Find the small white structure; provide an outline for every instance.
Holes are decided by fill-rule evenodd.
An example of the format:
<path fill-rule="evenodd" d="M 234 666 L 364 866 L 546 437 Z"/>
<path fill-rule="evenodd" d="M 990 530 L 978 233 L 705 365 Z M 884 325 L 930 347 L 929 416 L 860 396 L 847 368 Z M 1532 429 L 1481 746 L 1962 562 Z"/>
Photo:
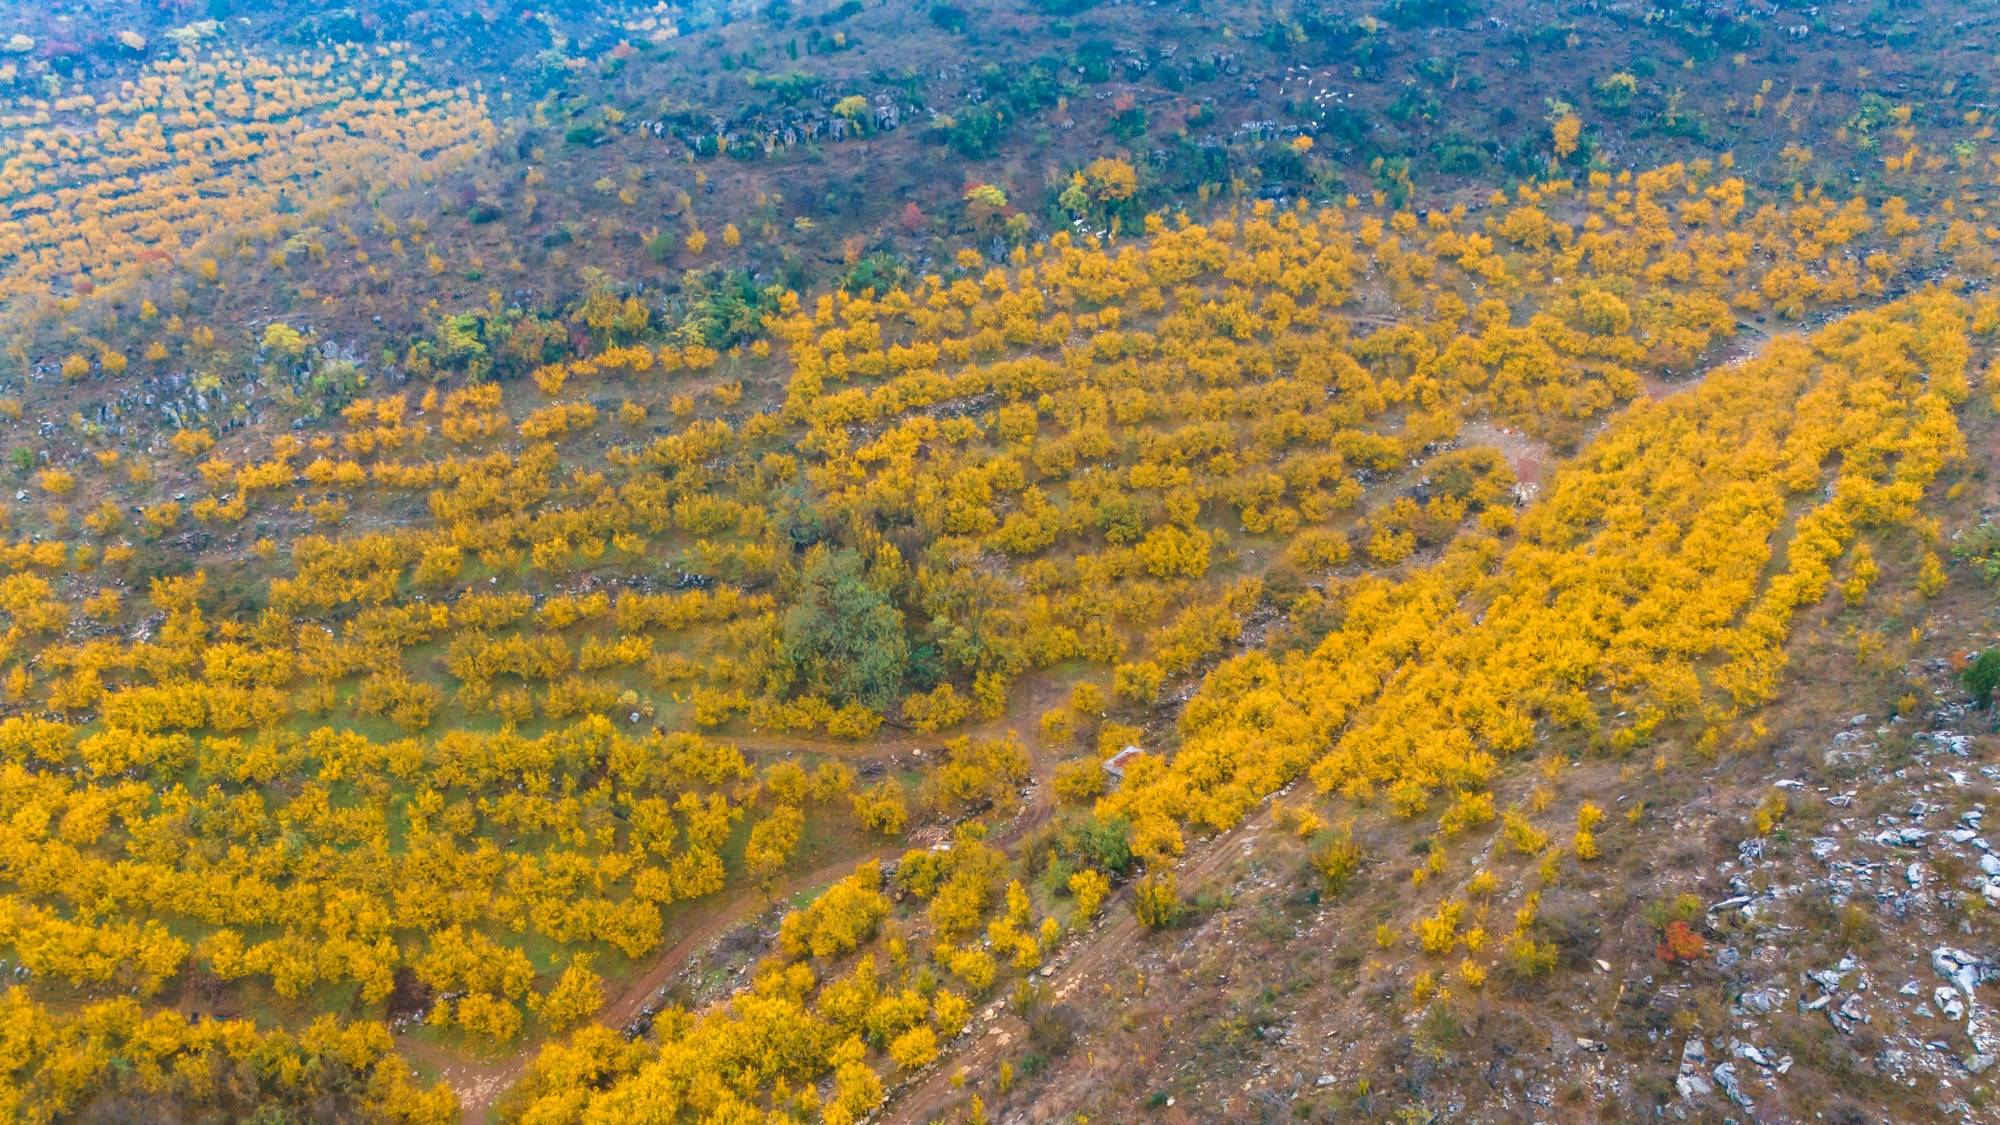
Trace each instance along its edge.
<path fill-rule="evenodd" d="M 1122 782 L 1129 764 L 1133 758 L 1146 752 L 1143 748 L 1135 745 L 1128 745 L 1116 754 L 1104 761 L 1101 766 L 1114 782 Z"/>

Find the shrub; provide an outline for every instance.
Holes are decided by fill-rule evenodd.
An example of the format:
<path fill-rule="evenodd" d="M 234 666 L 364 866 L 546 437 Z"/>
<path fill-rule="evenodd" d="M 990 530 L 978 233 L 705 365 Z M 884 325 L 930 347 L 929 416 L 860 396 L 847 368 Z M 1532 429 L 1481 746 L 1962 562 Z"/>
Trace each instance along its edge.
<path fill-rule="evenodd" d="M 1988 583 L 2000 584 L 2000 528 L 1990 523 L 1983 523 L 1961 534 L 1952 549 L 1953 556 L 1967 563 Z"/>
<path fill-rule="evenodd" d="M 1526 935 L 1521 935 L 1510 941 L 1507 953 L 1507 969 L 1516 979 L 1529 980 L 1546 974 L 1553 970 L 1557 959 L 1557 950 L 1552 942 L 1538 942 Z"/>
<path fill-rule="evenodd" d="M 1670 964 L 1700 960 L 1707 952 L 1707 941 L 1685 921 L 1676 918 L 1666 926 L 1656 953 L 1659 959 Z"/>
<path fill-rule="evenodd" d="M 939 1055 L 936 1032 L 930 1026 L 919 1026 L 903 1033 L 890 1043 L 889 1055 L 899 1066 L 907 1070 L 915 1070 L 927 1065 Z"/>
<path fill-rule="evenodd" d="M 929 19 L 932 24 L 942 30 L 952 33 L 963 33 L 967 26 L 967 13 L 963 8 L 947 3 L 933 3 L 929 10 Z"/>
<path fill-rule="evenodd" d="M 1122 818 L 1103 820 L 1092 818 L 1072 828 L 1065 839 L 1064 851 L 1082 858 L 1090 865 L 1113 874 L 1122 874 L 1131 863 L 1132 855 L 1131 843 L 1132 831 L 1130 822 Z"/>
<path fill-rule="evenodd" d="M 1069 1005 L 1039 1002 L 1030 1005 L 1026 1013 L 1029 1043 L 1034 1049 L 1034 1057 L 1058 1058 L 1068 1053 L 1076 1041 L 1082 1019 Z M 1028 1067 L 1025 1058 L 1023 1068 Z"/>
<path fill-rule="evenodd" d="M 1344 825 L 1339 829 L 1320 833 L 1316 836 L 1310 862 L 1321 876 L 1330 891 L 1337 893 L 1343 889 L 1363 859 L 1363 849 L 1352 837 L 1351 825 Z"/>
<path fill-rule="evenodd" d="M 1664 899 L 1648 905 L 1642 911 L 1642 917 L 1653 929 L 1664 929 L 1671 921 L 1678 920 L 1691 923 L 1702 914 L 1701 898 L 1691 893 L 1683 893 L 1670 900 Z"/>
<path fill-rule="evenodd" d="M 1085 758 L 1060 764 L 1055 771 L 1052 782 L 1057 797 L 1064 802 L 1077 803 L 1088 801 L 1101 795 L 1105 788 L 1105 772 L 1096 758 Z"/>
<path fill-rule="evenodd" d="M 1452 900 L 1440 904 L 1436 912 L 1413 923 L 1412 930 L 1424 952 L 1434 955 L 1446 954 L 1457 944 L 1459 927 L 1464 913 L 1464 904 Z"/>
<path fill-rule="evenodd" d="M 1963 674 L 1963 682 L 1980 709 L 1991 709 L 1996 688 L 2000 688 L 2000 649 L 1988 649 L 1967 666 Z"/>
<path fill-rule="evenodd" d="M 1134 890 L 1134 910 L 1139 921 L 1148 928 L 1159 929 L 1170 925 L 1179 917 L 1182 907 L 1174 874 L 1170 872 L 1161 875 L 1149 875 L 1139 881 Z"/>
<path fill-rule="evenodd" d="M 1101 872 L 1087 868 L 1074 872 L 1069 879 L 1067 885 L 1076 905 L 1076 915 L 1078 919 L 1088 919 L 1094 917 L 1098 908 L 1110 891 L 1110 882 Z"/>

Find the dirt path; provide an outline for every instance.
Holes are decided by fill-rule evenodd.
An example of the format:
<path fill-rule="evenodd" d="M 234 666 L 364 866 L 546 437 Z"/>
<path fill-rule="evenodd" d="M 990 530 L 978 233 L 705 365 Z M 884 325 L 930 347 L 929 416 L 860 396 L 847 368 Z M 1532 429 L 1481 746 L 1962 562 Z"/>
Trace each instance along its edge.
<path fill-rule="evenodd" d="M 858 741 L 850 741 L 805 735 L 769 734 L 754 732 L 743 734 L 713 733 L 708 737 L 734 746 L 745 753 L 768 754 L 793 752 L 863 760 L 891 757 L 916 751 L 928 751 L 939 747 L 947 740 L 962 734 L 983 735 L 999 733 L 1008 727 L 1004 718 L 989 723 L 937 733 L 895 732 Z"/>
<path fill-rule="evenodd" d="M 1028 751 L 1035 771 L 1026 803 L 998 833 L 995 842 L 1006 847 L 1049 820 L 1055 812 L 1052 791 L 1046 783 L 1053 763 L 1042 758 L 1034 717 L 1063 697 L 1062 685 L 1053 677 L 1039 677 L 1019 691 L 1001 717 L 945 734 L 902 732 L 856 742 L 801 736 L 756 734 L 716 736 L 748 753 L 794 752 L 876 760 L 937 751 L 947 739 L 963 735 L 994 736 L 1015 730 Z M 638 975 L 617 986 L 594 1021 L 618 1030 L 630 1026 L 696 956 L 737 928 L 753 922 L 769 905 L 842 878 L 862 863 L 900 855 L 905 840 L 831 861 L 792 876 L 772 893 L 753 886 L 732 886 L 708 903 L 690 928 L 652 958 Z M 519 1081 L 543 1044 L 535 1040 L 505 1058 L 479 1058 L 420 1039 L 402 1037 L 397 1049 L 408 1058 L 431 1067 L 458 1095 L 464 1122 L 491 1123 L 500 1098 Z"/>
<path fill-rule="evenodd" d="M 886 847 L 824 864 L 816 869 L 791 878 L 774 894 L 767 895 L 755 888 L 743 887 L 726 896 L 696 926 L 663 952 L 645 972 L 625 984 L 617 995 L 608 1000 L 596 1020 L 614 1028 L 625 1028 L 641 1017 L 648 1006 L 656 1004 L 666 985 L 675 977 L 686 962 L 708 944 L 758 916 L 772 905 L 810 889 L 842 879 L 863 863 L 883 860 L 898 854 L 898 849 Z"/>
<path fill-rule="evenodd" d="M 895 848 L 883 848 L 831 862 L 790 878 L 772 894 L 748 885 L 727 891 L 695 925 L 654 958 L 641 974 L 617 987 L 595 1020 L 614 1029 L 627 1027 L 638 1019 L 692 958 L 731 931 L 754 920 L 773 903 L 845 876 L 861 863 L 896 855 Z M 491 1122 L 498 1099 L 520 1079 L 542 1044 L 532 1043 L 507 1058 L 487 1060 L 464 1056 L 428 1042 L 406 1039 L 398 1047 L 407 1057 L 432 1065 L 459 1096 L 463 1121 Z"/>
<path fill-rule="evenodd" d="M 842 740 L 819 735 L 752 732 L 743 733 L 709 732 L 705 736 L 734 746 L 745 753 L 771 754 L 793 752 L 863 760 L 885 759 L 899 755 L 939 751 L 947 741 L 960 737 L 995 737 L 1016 732 L 1032 757 L 1039 749 L 1037 720 L 1041 712 L 1061 701 L 1065 693 L 1059 677 L 1043 674 L 1026 678 L 1012 691 L 1005 711 L 997 718 L 965 724 L 946 731 L 927 733 L 905 730 L 886 730 L 860 740 Z"/>

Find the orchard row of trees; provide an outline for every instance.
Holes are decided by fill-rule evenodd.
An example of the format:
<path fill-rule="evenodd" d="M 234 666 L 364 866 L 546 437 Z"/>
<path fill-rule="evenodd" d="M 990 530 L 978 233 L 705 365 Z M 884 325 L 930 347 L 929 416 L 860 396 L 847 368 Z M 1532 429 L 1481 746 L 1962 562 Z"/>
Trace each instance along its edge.
<path fill-rule="evenodd" d="M 734 748 L 687 733 L 627 735 L 597 715 L 538 737 L 456 731 L 438 738 L 383 741 L 324 727 L 304 735 L 268 728 L 248 737 L 149 732 L 114 726 L 94 734 L 45 720 L 18 718 L 0 724 L 0 788 L 15 819 L 0 854 L 0 941 L 35 978 L 151 996 L 195 967 L 226 981 L 254 982 L 286 1001 L 308 1002 L 323 984 L 350 984 L 371 1009 L 387 1001 L 399 970 L 453 1001 L 430 1016 L 477 1039 L 507 1041 L 523 1027 L 523 1004 L 543 1028 L 564 1028 L 595 1011 L 594 955 L 640 959 L 663 940 L 662 907 L 716 893 L 732 878 L 771 881 L 792 861 L 808 823 L 896 835 L 906 823 L 905 800 L 894 782 L 862 787 L 845 763 L 778 761 L 758 770 Z"/>
<path fill-rule="evenodd" d="M 1381 926 L 1379 944 L 1412 947 L 1425 968 L 1410 975 L 1417 1003 L 1484 986 L 1494 970 L 1525 978 L 1551 971 L 1557 955 L 1540 922 L 1541 893 L 1560 880 L 1564 864 L 1597 861 L 1608 814 L 1584 801 L 1569 823 L 1550 823 L 1551 785 L 1537 785 L 1522 806 L 1500 808 L 1488 786 L 1501 762 L 1571 730 L 1603 754 L 1635 755 L 1671 732 L 1714 750 L 1724 730 L 1754 738 L 1751 716 L 1773 693 L 1791 620 L 1839 585 L 1849 602 L 1864 598 L 1876 572 L 1860 537 L 1907 531 L 1934 550 L 1938 532 L 1917 507 L 1936 477 L 1966 453 L 1953 414 L 1968 396 L 1974 355 L 1990 354 L 2000 303 L 1933 290 L 1790 340 L 1678 397 L 1637 407 L 1566 466 L 1514 529 L 1463 533 L 1437 562 L 1395 580 L 1367 575 L 1339 585 L 1344 621 L 1319 647 L 1278 660 L 1257 652 L 1232 659 L 1210 674 L 1185 712 L 1180 752 L 1130 760 L 1122 788 L 1097 800 L 1086 836 L 1111 829 L 1152 872 L 1133 894 L 1146 925 L 1168 925 L 1180 908 L 1170 871 L 1187 833 L 1231 828 L 1271 791 L 1300 774 L 1356 803 L 1383 802 L 1400 817 L 1438 816 L 1424 861 L 1409 875 L 1436 903 L 1404 933 Z M 760 1112 L 847 1122 L 875 1108 L 892 1073 L 925 1067 L 994 978 L 997 953 L 1030 970 L 1066 926 L 1055 914 L 1034 925 L 1033 898 L 1015 883 L 1000 897 L 1004 858 L 967 832 L 950 851 L 906 854 L 892 879 L 924 906 L 899 913 L 877 895 L 880 873 L 868 867 L 784 921 L 780 951 L 759 964 L 753 985 L 719 1008 L 671 1019 L 654 1047 L 629 1044 L 598 1027 L 546 1047 L 502 1109 L 507 1120 L 557 1122 Z M 1336 891 L 1365 858 L 1349 836 L 1308 811 L 1288 810 L 1282 818 L 1315 841 L 1312 860 Z M 1108 884 L 1103 869 L 1080 865 L 1065 886 L 1072 926 L 1097 908 Z M 996 911 L 978 948 L 959 945 L 985 901 Z M 1563 772 L 1561 753 L 1546 754 L 1542 772 L 1552 783 Z"/>
<path fill-rule="evenodd" d="M 447 1085 L 421 1086 L 413 1080 L 386 1027 L 374 1022 L 343 1023 L 328 1015 L 295 1032 L 261 1030 L 250 1020 L 191 1019 L 173 1010 L 148 1010 L 130 998 L 109 999 L 64 1012 L 38 1003 L 17 986 L 0 993 L 0 1041 L 6 1047 L 0 1069 L 0 1110 L 13 1120 L 40 1123 L 67 1120 L 90 1105 L 145 1106 L 144 1115 L 222 1113 L 243 1119 L 277 1111 L 300 1114 L 333 1112 L 413 1125 L 444 1125 L 459 1119 L 459 1101 Z"/>
<path fill-rule="evenodd" d="M 0 725 L 0 791 L 15 814 L 0 857 L 0 941 L 39 993 L 167 995 L 197 972 L 309 1014 L 338 996 L 383 1014 L 400 976 L 429 991 L 427 1018 L 470 1047 L 586 1024 L 603 997 L 599 969 L 658 949 L 668 906 L 777 876 L 814 838 L 855 842 L 1006 804 L 1034 776 L 1089 817 L 1061 852 L 1067 876 L 1030 891 L 975 829 L 894 869 L 908 909 L 884 908 L 883 874 L 864 871 L 794 917 L 751 990 L 715 1012 L 663 1017 L 653 1046 L 588 1027 L 545 1052 L 518 1103 L 533 1121 L 775 1109 L 852 1120 L 880 1102 L 883 1069 L 925 1066 L 1005 972 L 1031 970 L 1135 857 L 1149 865 L 1148 918 L 1172 917 L 1169 868 L 1190 834 L 1227 828 L 1292 777 L 1414 818 L 1444 806 L 1420 879 L 1463 888 L 1492 872 L 1454 867 L 1445 839 L 1482 832 L 1541 868 L 1594 855 L 1601 812 L 1554 836 L 1541 808 L 1496 809 L 1487 786 L 1501 762 L 1554 733 L 1629 754 L 1676 729 L 1714 746 L 1771 694 L 1792 617 L 1837 582 L 1860 599 L 1876 573 L 1846 552 L 1859 535 L 1901 524 L 1960 445 L 1952 412 L 1996 318 L 1990 304 L 1934 292 L 1845 320 L 1675 397 L 1621 414 L 1534 502 L 1510 458 L 1465 440 L 1476 418 L 1564 447 L 1735 330 L 1734 310 L 1851 302 L 1987 239 L 1888 202 L 1753 199 L 1722 167 L 1699 164 L 1522 188 L 1477 213 L 1251 208 L 1204 222 L 1156 216 L 1133 245 L 1058 238 L 997 265 L 968 250 L 947 272 L 882 292 L 766 295 L 772 334 L 734 356 L 662 330 L 649 306 L 597 285 L 563 323 L 490 307 L 442 323 L 429 354 L 506 355 L 485 380 L 408 392 L 366 386 L 320 428 L 224 436 L 197 428 L 40 467 L 0 566 L 0 687 L 22 713 Z M 744 754 L 697 731 L 868 738 L 889 722 L 939 737 L 912 795 L 894 780 L 864 786 L 842 761 Z M 1132 741 L 1172 689 L 1199 683 L 1174 754 L 1140 754 L 1110 794 L 1099 761 Z M 1417 945 L 1486 971 L 1484 925 L 1468 891 L 1448 891 Z M 1018 681 L 1058 670 L 1079 682 L 1036 722 L 1038 762 L 1006 728 Z M 268 325 L 253 352 L 283 378 L 327 362 L 309 325 Z M 198 534 L 233 537 L 241 552 L 168 576 L 149 573 Z M 1290 631 L 1287 652 L 1230 654 L 1257 614 Z M 1539 965 L 1533 906 L 1523 897 L 1505 955 Z M 745 385 L 776 370 L 783 398 L 759 404 Z M 1355 861 L 1335 840 L 1323 850 L 1330 880 Z"/>
<path fill-rule="evenodd" d="M 469 91 L 428 89 L 412 76 L 403 47 L 370 51 L 344 44 L 327 52 L 269 59 L 252 54 L 209 53 L 193 48 L 149 64 L 141 75 L 100 97 L 86 92 L 58 99 L 18 98 L 4 110 L 11 125 L 0 142 L 0 300 L 77 295 L 125 280 L 154 264 L 175 263 L 216 234 L 278 219 L 333 195 L 372 182 L 385 183 L 464 162 L 491 144 L 494 134 L 481 97 Z M 220 265 L 212 257 L 191 263 L 199 275 L 214 281 Z"/>
<path fill-rule="evenodd" d="M 110 556 L 131 532 L 163 540 L 191 522 L 222 530 L 258 521 L 276 500 L 325 527 L 399 493 L 427 494 L 432 524 L 343 542 L 308 535 L 293 547 L 293 573 L 270 581 L 271 608 L 324 627 L 290 638 L 266 621 L 255 645 L 301 673 L 260 686 L 312 685 L 290 705 L 323 716 L 339 705 L 419 730 L 451 706 L 517 721 L 556 719 L 671 691 L 701 722 L 868 735 L 880 718 L 994 715 L 1013 678 L 1077 658 L 1106 666 L 1135 703 L 1227 642 L 1226 634 L 1168 621 L 1168 607 L 1213 600 L 1240 536 L 1275 540 L 1293 573 L 1308 579 L 1365 563 L 1387 568 L 1444 543 L 1469 518 L 1504 525 L 1512 466 L 1486 456 L 1472 479 L 1355 516 L 1364 486 L 1450 446 L 1468 415 L 1491 415 L 1562 441 L 1640 389 L 1642 375 L 1685 360 L 1733 328 L 1731 286 L 1758 281 L 1757 260 L 1804 241 L 1845 247 L 1877 226 L 1897 239 L 1870 268 L 1876 280 L 1926 260 L 1905 208 L 1808 199 L 1747 213 L 1744 184 L 1701 165 L 1524 189 L 1473 233 L 1469 216 L 1277 212 L 1268 206 L 1208 225 L 1156 223 L 1153 240 L 1115 253 L 1060 237 L 1005 270 L 965 256 L 958 279 L 928 278 L 915 291 L 775 303 L 793 377 L 783 413 L 741 414 L 741 380 L 717 375 L 697 346 L 610 344 L 593 356 L 532 369 L 547 404 L 511 414 L 498 386 L 359 399 L 343 410 L 348 430 L 226 456 L 195 431 L 173 441 L 211 495 L 146 503 L 166 488 L 151 460 L 116 455 L 42 473 L 42 489 L 60 499 L 105 477 L 142 511 L 136 522 L 107 500 L 82 521 Z M 657 556 L 663 547 L 703 578 L 780 591 L 776 601 L 719 589 L 713 609 L 669 626 L 713 625 L 662 653 L 645 629 L 577 644 L 518 624 L 431 620 L 468 571 L 526 571 L 526 587 Z M 68 713 L 87 712 L 142 675 L 102 644 L 57 650 L 40 685 Z M 571 395 L 608 378 L 641 379 L 706 371 L 707 394 L 634 395 L 611 414 Z M 1363 287 L 1405 291 L 1408 319 L 1369 333 L 1343 311 Z M 814 622 L 840 616 L 856 597 L 885 611 L 836 651 L 814 641 Z M 307 335 L 273 324 L 263 350 L 277 362 L 311 362 Z M 616 336 L 624 306 L 596 291 L 577 317 Z M 91 620 L 119 620 L 118 590 L 91 590 Z M 444 658 L 403 665 L 390 651 L 445 640 Z M 216 710 L 241 726 L 251 709 L 239 683 Z M 21 604 L 29 622 L 55 623 L 48 592 Z M 582 634 L 597 626 L 574 614 L 555 626 Z M 907 715 L 896 704 L 906 690 L 925 699 Z M 809 589 L 816 612 L 784 608 Z"/>
<path fill-rule="evenodd" d="M 1967 455 L 1954 414 L 1969 396 L 1975 356 L 1991 356 L 2000 303 L 1934 290 L 1837 321 L 1808 337 L 1782 337 L 1750 362 L 1713 373 L 1687 393 L 1634 407 L 1562 470 L 1509 536 L 1464 533 L 1432 564 L 1396 580 L 1367 575 L 1337 587 L 1340 623 L 1316 648 L 1279 657 L 1252 651 L 1213 670 L 1182 714 L 1179 752 L 1129 762 L 1123 786 L 1095 802 L 1098 819 L 1131 823 L 1133 852 L 1150 864 L 1171 864 L 1190 834 L 1232 828 L 1271 792 L 1303 774 L 1323 793 L 1384 807 L 1402 819 L 1438 815 L 1436 833 L 1413 880 L 1447 883 L 1436 914 L 1412 936 L 1433 956 L 1464 948 L 1474 986 L 1496 959 L 1533 971 L 1545 955 L 1533 929 L 1535 885 L 1555 882 L 1561 859 L 1595 860 L 1602 809 L 1585 808 L 1567 841 L 1530 820 L 1548 801 L 1539 788 L 1530 806 L 1497 810 L 1489 785 L 1509 758 L 1540 752 L 1552 776 L 1561 772 L 1563 745 L 1623 758 L 1683 745 L 1708 753 L 1757 738 L 1756 710 L 1777 695 L 1794 620 L 1837 588 L 1848 605 L 1865 601 L 1879 572 L 1868 540 L 1914 538 L 1923 559 L 1915 596 L 1933 595 L 1941 584 L 1938 525 L 1920 507 L 1938 476 Z M 1472 921 L 1497 886 L 1490 867 L 1510 855 L 1541 861 L 1512 891 L 1526 912 L 1491 951 Z M 1490 836 L 1486 845 L 1453 842 L 1468 833 Z"/>

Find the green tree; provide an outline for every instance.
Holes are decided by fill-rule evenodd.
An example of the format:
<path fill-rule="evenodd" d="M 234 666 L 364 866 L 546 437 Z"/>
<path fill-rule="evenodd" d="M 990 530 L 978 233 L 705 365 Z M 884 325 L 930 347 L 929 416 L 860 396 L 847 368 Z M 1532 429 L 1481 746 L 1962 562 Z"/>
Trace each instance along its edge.
<path fill-rule="evenodd" d="M 1964 670 L 1963 677 L 1964 683 L 1973 696 L 1977 705 L 1982 709 L 1991 708 L 1996 688 L 2000 688 L 2000 649 L 1988 648 Z"/>
<path fill-rule="evenodd" d="M 909 655 L 902 614 L 887 596 L 867 583 L 860 554 L 848 549 L 832 550 L 820 545 L 809 552 L 801 576 L 797 600 L 782 621 L 782 654 L 805 687 L 840 706 L 854 701 L 879 711 L 897 692 Z"/>

